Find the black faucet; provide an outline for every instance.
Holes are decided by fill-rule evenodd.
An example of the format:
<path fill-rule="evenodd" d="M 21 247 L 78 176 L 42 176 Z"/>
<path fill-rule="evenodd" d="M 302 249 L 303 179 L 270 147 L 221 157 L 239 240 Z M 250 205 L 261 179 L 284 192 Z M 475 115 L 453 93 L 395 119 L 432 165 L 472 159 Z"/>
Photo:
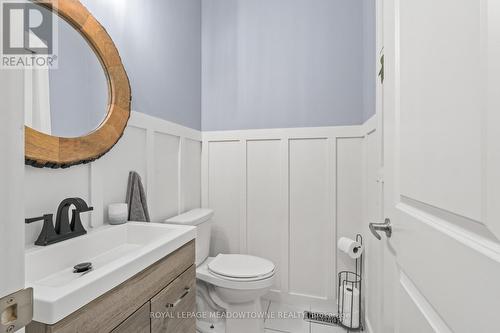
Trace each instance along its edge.
<path fill-rule="evenodd" d="M 61 202 L 58 208 L 57 213 L 55 227 L 53 221 L 53 214 L 46 214 L 40 217 L 30 218 L 24 220 L 27 224 L 43 220 L 43 228 L 37 240 L 36 240 L 34 245 L 45 246 L 83 235 L 87 233 L 81 222 L 80 213 L 92 211 L 94 207 L 89 207 L 83 199 L 79 198 L 67 198 Z M 76 206 L 72 211 L 71 223 L 68 218 L 68 213 L 71 206 Z"/>

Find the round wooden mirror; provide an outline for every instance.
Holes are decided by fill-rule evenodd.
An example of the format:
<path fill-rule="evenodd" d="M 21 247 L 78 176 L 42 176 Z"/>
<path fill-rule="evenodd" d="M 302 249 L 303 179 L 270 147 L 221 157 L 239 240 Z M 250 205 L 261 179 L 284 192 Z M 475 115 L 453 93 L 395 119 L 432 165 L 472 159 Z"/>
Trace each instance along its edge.
<path fill-rule="evenodd" d="M 68 29 L 65 25 L 69 25 L 90 49 L 80 52 L 76 63 L 83 64 L 84 53 L 94 54 L 96 58 L 88 61 L 97 74 L 85 78 L 91 85 L 94 90 L 102 89 L 88 94 L 76 85 L 77 81 L 84 79 L 78 76 L 91 72 L 86 68 L 77 72 L 73 63 L 69 60 L 66 66 L 74 77 L 70 78 L 60 72 L 54 74 L 63 84 L 55 84 L 63 87 L 65 82 L 69 85 L 61 90 L 67 95 L 72 96 L 69 103 L 64 103 L 57 99 L 53 101 L 54 93 L 44 92 L 41 96 L 51 96 L 47 103 L 49 110 L 41 114 L 54 113 L 54 107 L 60 107 L 55 113 L 64 119 L 63 124 L 68 124 L 66 129 L 54 119 L 43 122 L 31 122 L 31 115 L 25 125 L 25 164 L 37 167 L 66 168 L 74 165 L 91 162 L 104 155 L 116 144 L 123 134 L 130 115 L 131 103 L 131 90 L 129 80 L 117 49 L 108 33 L 84 6 L 78 0 L 35 0 L 31 2 L 59 17 L 60 34 Z M 75 44 L 83 42 L 73 40 L 67 50 L 75 49 Z M 83 123 L 78 115 L 85 112 L 82 118 L 87 120 L 87 124 Z M 68 129 L 78 123 L 81 128 Z M 63 60 L 62 55 L 58 59 L 59 63 Z M 34 99 L 38 104 L 39 100 Z"/>

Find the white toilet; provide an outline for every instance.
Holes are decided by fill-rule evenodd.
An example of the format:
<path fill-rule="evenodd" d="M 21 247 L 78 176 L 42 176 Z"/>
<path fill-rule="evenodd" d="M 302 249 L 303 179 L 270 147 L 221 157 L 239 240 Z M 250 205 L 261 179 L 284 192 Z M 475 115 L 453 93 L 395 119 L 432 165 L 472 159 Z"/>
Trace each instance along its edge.
<path fill-rule="evenodd" d="M 211 232 L 211 219 L 214 211 L 210 209 L 195 209 L 167 220 L 166 223 L 175 224 L 192 225 L 197 227 L 196 233 L 197 297 L 198 311 L 211 312 L 212 315 L 200 314 L 197 325 L 198 332 L 204 333 L 208 332 L 219 333 L 224 332 L 224 325 L 226 333 L 257 333 L 264 332 L 264 321 L 260 298 L 269 291 L 273 283 L 275 266 L 271 261 L 254 256 L 235 254 L 219 254 L 214 257 L 208 257 L 209 253 Z M 213 315 L 219 312 L 220 316 Z"/>

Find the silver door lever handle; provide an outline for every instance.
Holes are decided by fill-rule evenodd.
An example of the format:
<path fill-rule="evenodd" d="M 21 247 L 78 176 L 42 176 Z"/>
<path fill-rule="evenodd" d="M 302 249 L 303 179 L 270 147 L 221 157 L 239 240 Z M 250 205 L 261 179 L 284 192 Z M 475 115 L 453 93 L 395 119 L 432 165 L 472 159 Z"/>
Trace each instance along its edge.
<path fill-rule="evenodd" d="M 392 234 L 392 228 L 390 219 L 386 219 L 384 223 L 371 223 L 369 224 L 369 228 L 372 234 L 379 240 L 381 240 L 381 237 L 378 231 L 382 231 L 385 232 L 386 238 L 390 238 Z"/>

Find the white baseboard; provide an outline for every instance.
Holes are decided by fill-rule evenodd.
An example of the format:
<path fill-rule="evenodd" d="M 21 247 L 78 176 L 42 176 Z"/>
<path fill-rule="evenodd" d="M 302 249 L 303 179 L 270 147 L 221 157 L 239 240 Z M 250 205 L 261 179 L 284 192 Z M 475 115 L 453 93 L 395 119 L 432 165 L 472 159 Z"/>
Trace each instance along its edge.
<path fill-rule="evenodd" d="M 264 297 L 264 298 L 274 302 L 291 305 L 295 308 L 306 310 L 318 311 L 322 312 L 335 313 L 337 312 L 337 307 L 336 302 L 332 299 L 325 299 L 304 295 L 298 295 L 292 294 L 276 291 L 271 291 L 271 292 Z"/>
<path fill-rule="evenodd" d="M 306 311 L 306 310 L 311 311 L 334 314 L 338 313 L 337 312 L 337 304 L 332 300 L 326 300 L 308 296 L 302 295 L 292 295 L 284 293 L 277 291 L 272 291 L 264 297 L 267 300 L 278 303 L 290 305 L 294 308 Z M 370 318 L 365 317 L 365 326 L 363 332 L 368 333 L 376 333 L 369 319 Z"/>

